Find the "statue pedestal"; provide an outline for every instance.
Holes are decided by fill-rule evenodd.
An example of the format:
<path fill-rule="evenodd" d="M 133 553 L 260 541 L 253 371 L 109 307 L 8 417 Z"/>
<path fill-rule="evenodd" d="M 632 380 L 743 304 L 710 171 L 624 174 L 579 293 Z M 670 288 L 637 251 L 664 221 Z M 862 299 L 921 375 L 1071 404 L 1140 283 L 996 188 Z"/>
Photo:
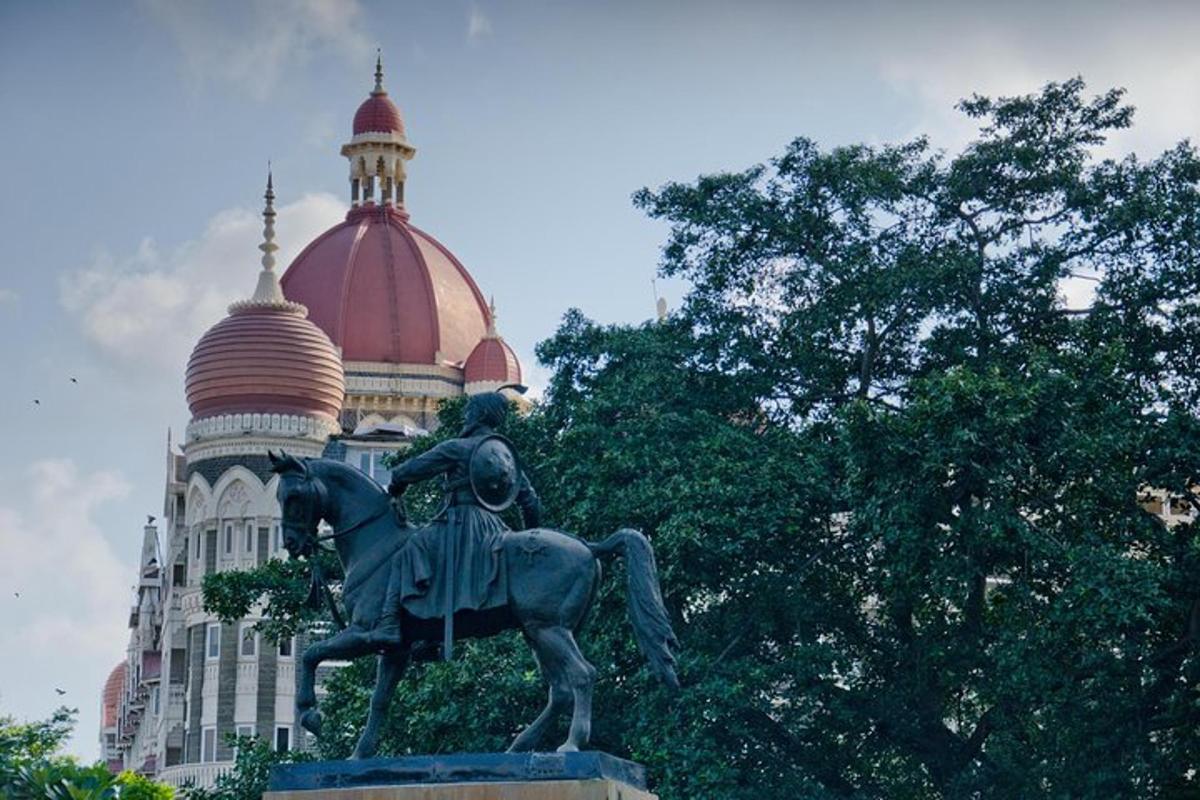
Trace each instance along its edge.
<path fill-rule="evenodd" d="M 657 796 L 645 790 L 645 771 L 641 765 L 599 752 L 572 753 L 462 754 L 305 763 L 275 766 L 271 772 L 269 788 L 262 800 L 657 800 Z"/>

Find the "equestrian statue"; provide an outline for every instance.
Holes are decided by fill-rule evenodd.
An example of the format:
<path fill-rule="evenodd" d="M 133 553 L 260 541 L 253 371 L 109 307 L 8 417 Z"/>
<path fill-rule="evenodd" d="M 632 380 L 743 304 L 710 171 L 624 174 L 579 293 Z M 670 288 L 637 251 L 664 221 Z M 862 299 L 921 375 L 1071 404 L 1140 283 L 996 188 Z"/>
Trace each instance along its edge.
<path fill-rule="evenodd" d="M 377 654 L 377 675 L 368 718 L 352 757 L 369 758 L 376 752 L 381 725 L 395 688 L 413 654 L 439 653 L 449 661 L 456 639 L 493 636 L 509 629 L 519 629 L 530 645 L 550 692 L 546 708 L 512 741 L 509 751 L 534 751 L 554 717 L 571 709 L 570 731 L 559 752 L 585 749 L 590 735 L 595 670 L 582 655 L 575 638 L 599 590 L 602 558 L 621 554 L 627 563 L 629 612 L 637 643 L 657 675 L 671 688 L 679 687 L 672 648 L 679 647 L 662 600 L 652 548 L 643 533 L 621 528 L 598 544 L 540 525 L 540 504 L 510 442 L 496 432 L 508 412 L 508 399 L 498 391 L 471 396 L 460 435 L 396 466 L 387 492 L 365 473 L 339 461 L 270 453 L 273 471 L 279 475 L 277 498 L 281 506 L 284 543 L 292 558 L 313 557 L 322 540 L 332 541 L 344 569 L 341 597 L 346 622 L 340 631 L 309 646 L 303 654 L 296 698 L 297 715 L 304 728 L 319 736 L 322 721 L 315 694 L 315 674 L 322 661 Z M 426 526 L 410 525 L 402 499 L 409 484 L 441 476 L 445 496 L 441 509 Z M 515 503 L 520 510 L 527 529 L 512 532 L 499 514 Z M 314 565 L 314 588 L 324 594 L 339 622 L 342 615 Z M 322 520 L 332 532 L 318 533 Z"/>

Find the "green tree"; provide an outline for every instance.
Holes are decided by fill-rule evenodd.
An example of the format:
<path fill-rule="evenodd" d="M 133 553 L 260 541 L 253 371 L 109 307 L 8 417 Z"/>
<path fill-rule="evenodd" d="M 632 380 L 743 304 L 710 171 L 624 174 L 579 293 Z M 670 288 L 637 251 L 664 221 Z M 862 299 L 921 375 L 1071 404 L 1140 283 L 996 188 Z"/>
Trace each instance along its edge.
<path fill-rule="evenodd" d="M 10 716 L 0 714 L 0 768 L 10 769 L 50 759 L 63 747 L 73 728 L 77 711 L 66 707 L 59 707 L 48 720 L 20 723 Z"/>
<path fill-rule="evenodd" d="M 766 637 L 769 664 L 793 664 L 804 691 L 764 692 L 756 706 L 797 740 L 785 758 L 810 776 L 830 766 L 843 781 L 819 779 L 831 793 L 900 796 L 1167 796 L 1196 791 L 1200 720 L 1197 702 L 1200 564 L 1194 525 L 1167 526 L 1138 503 L 1147 487 L 1162 487 L 1194 506 L 1198 449 L 1195 350 L 1199 307 L 1197 155 L 1186 143 L 1149 162 L 1094 158 L 1108 133 L 1130 125 L 1133 113 L 1116 90 L 1088 100 L 1081 80 L 1073 80 L 1021 98 L 970 98 L 960 108 L 981 123 L 980 136 L 953 157 L 931 149 L 923 139 L 900 146 L 839 148 L 827 153 L 800 139 L 770 165 L 637 194 L 638 205 L 672 225 L 662 270 L 692 282 L 682 316 L 699 335 L 699 367 L 741 376 L 775 423 L 795 432 L 797 453 L 830 455 L 802 483 L 828 486 L 833 526 L 799 516 L 794 545 L 813 555 L 817 569 L 774 586 L 775 596 L 804 598 L 786 635 Z M 1097 300 L 1086 309 L 1065 307 L 1060 282 L 1081 276 L 1094 280 Z"/>
<path fill-rule="evenodd" d="M 171 800 L 174 791 L 169 787 L 128 771 L 114 776 L 104 764 L 81 765 L 74 758 L 62 754 L 61 750 L 74 728 L 77 710 L 60 707 L 46 720 L 20 724 L 9 716 L 0 716 L 0 798 L 7 800 L 150 800 Z"/>
<path fill-rule="evenodd" d="M 599 671 L 593 745 L 647 763 L 661 797 L 1185 797 L 1200 794 L 1200 537 L 1190 521 L 1169 525 L 1143 506 L 1152 487 L 1193 508 L 1200 479 L 1200 158 L 1185 143 L 1153 159 L 1101 160 L 1096 154 L 1108 135 L 1133 123 L 1119 90 L 1089 98 L 1078 78 L 1021 98 L 969 98 L 960 109 L 980 124 L 978 137 L 955 154 L 935 150 L 925 141 L 824 150 L 801 138 L 770 164 L 637 193 L 635 203 L 670 226 L 661 269 L 691 286 L 681 310 L 663 323 L 605 328 L 572 311 L 537 354 L 553 373 L 544 403 L 509 426 L 547 508 L 547 523 L 593 540 L 629 524 L 650 535 L 680 639 L 682 692 L 671 698 L 655 685 L 632 642 L 619 575 L 608 575 L 581 644 Z M 540 706 L 542 690 L 526 647 L 512 636 L 468 645 L 455 663 L 418 666 L 400 683 L 383 742 L 384 753 L 499 748 Z M 346 756 L 365 711 L 373 673 L 363 663 L 336 673 L 328 690 L 325 756 Z M 1061 293 L 1065 279 L 1088 280 L 1096 292 L 1087 306 L 1068 306 Z M 458 406 L 450 406 L 440 436 L 456 431 Z"/>
<path fill-rule="evenodd" d="M 118 796 L 121 800 L 171 800 L 174 796 L 174 790 L 169 786 L 129 771 L 124 771 L 117 776 Z"/>
<path fill-rule="evenodd" d="M 18 769 L 10 782 L 5 785 L 0 796 L 14 800 L 114 800 L 118 797 L 119 787 L 117 779 L 102 763 L 84 767 L 69 760 L 63 760 L 52 763 L 39 763 L 27 765 Z"/>

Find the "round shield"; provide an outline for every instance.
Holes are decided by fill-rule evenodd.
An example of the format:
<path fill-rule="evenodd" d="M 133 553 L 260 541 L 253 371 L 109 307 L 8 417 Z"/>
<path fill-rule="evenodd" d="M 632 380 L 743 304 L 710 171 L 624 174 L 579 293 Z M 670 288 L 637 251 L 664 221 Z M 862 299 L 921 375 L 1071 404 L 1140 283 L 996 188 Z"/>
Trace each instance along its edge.
<path fill-rule="evenodd" d="M 506 509 L 514 502 L 519 490 L 519 468 L 513 447 L 504 437 L 495 434 L 484 437 L 475 447 L 468 462 L 468 474 L 473 494 L 480 505 L 494 512 L 500 512 Z"/>

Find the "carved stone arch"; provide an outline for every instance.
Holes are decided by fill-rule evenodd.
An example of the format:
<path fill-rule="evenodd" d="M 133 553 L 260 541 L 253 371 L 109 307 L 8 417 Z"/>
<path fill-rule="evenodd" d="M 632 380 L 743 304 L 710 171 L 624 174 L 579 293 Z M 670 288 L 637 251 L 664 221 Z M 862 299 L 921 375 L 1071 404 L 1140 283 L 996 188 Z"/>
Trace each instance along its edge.
<path fill-rule="evenodd" d="M 262 491 L 263 485 L 261 480 L 250 470 L 240 465 L 236 465 L 226 470 L 215 484 L 212 494 L 217 500 L 214 506 L 217 516 L 224 518 L 231 516 L 244 516 L 248 513 L 252 499 Z M 228 492 L 234 483 L 242 484 L 241 495 L 236 508 Z"/>
<path fill-rule="evenodd" d="M 252 498 L 246 484 L 240 480 L 235 480 L 226 487 L 217 506 L 218 516 L 222 520 L 247 517 L 250 507 Z"/>
<path fill-rule="evenodd" d="M 212 492 L 206 480 L 198 474 L 194 474 L 190 479 L 185 508 L 185 521 L 187 525 L 195 525 L 211 515 L 210 507 Z"/>
<path fill-rule="evenodd" d="M 355 427 L 355 431 L 365 431 L 384 423 L 385 419 L 382 415 L 376 412 L 371 412 L 359 420 Z"/>

